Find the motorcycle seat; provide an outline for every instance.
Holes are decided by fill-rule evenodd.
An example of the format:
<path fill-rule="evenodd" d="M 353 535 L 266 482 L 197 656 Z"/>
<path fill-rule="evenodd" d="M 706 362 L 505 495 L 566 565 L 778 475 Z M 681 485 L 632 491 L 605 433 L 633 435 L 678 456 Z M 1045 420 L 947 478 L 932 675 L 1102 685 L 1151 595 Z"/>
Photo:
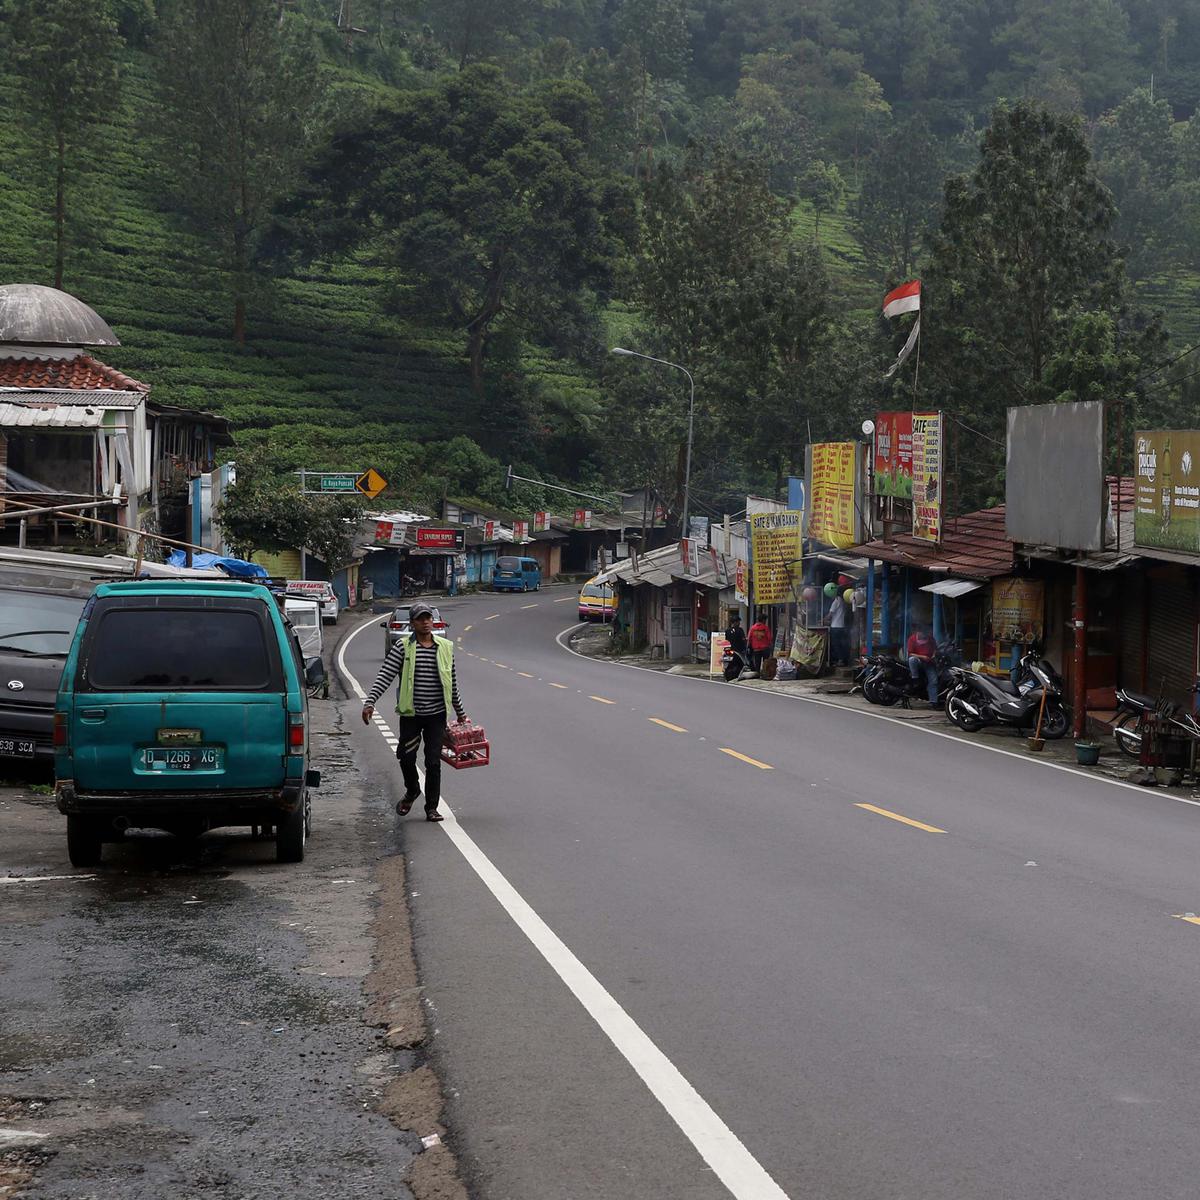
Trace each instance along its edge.
<path fill-rule="evenodd" d="M 1002 691 L 1013 696 L 1021 696 L 1022 694 L 1018 686 L 1009 679 L 992 678 L 991 682 Z"/>
<path fill-rule="evenodd" d="M 1149 710 L 1155 708 L 1157 704 L 1156 698 L 1150 695 L 1123 689 L 1118 694 L 1118 700 L 1124 700 L 1133 706 Z"/>

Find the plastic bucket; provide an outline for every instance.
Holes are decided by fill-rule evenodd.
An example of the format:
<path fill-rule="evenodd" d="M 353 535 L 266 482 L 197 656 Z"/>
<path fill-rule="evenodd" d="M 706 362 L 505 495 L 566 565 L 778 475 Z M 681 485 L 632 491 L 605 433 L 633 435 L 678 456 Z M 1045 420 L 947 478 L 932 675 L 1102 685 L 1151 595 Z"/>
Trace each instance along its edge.
<path fill-rule="evenodd" d="M 1075 747 L 1078 765 L 1093 766 L 1098 764 L 1101 748 L 1099 744 L 1088 742 L 1076 742 Z"/>

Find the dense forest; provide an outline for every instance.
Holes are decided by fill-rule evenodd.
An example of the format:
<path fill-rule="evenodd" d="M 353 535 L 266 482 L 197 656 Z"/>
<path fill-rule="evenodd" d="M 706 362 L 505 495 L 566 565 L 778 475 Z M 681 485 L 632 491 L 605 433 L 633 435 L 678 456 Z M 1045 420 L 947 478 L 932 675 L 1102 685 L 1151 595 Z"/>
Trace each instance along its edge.
<path fill-rule="evenodd" d="M 1004 409 L 1011 404 L 1095 397 L 1111 403 L 1128 435 L 1138 424 L 1195 423 L 1200 262 L 1200 7 L 1181 0 L 397 0 L 0 0 L 0 279 L 58 284 L 96 306 L 125 343 L 106 357 L 171 401 L 220 411 L 236 422 L 240 459 L 260 472 L 376 466 L 393 481 L 392 499 L 428 509 L 445 492 L 526 507 L 537 493 L 503 494 L 504 469 L 604 489 L 650 484 L 677 499 L 689 393 L 682 373 L 608 352 L 617 344 L 685 366 L 695 379 L 694 511 L 719 513 L 747 490 L 776 495 L 812 440 L 850 437 L 878 407 L 942 407 L 952 416 L 959 503 L 984 503 L 1002 493 Z M 915 276 L 924 283 L 920 355 L 886 376 L 909 327 L 879 315 L 885 290 Z"/>

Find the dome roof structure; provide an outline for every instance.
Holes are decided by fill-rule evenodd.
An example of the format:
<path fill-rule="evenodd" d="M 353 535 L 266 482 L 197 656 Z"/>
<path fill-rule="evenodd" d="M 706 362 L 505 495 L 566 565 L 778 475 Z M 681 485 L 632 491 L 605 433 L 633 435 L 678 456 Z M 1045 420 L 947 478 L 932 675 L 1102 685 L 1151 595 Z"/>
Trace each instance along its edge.
<path fill-rule="evenodd" d="M 48 346 L 117 346 L 120 342 L 110 327 L 92 308 L 66 292 L 49 287 L 31 284 L 0 284 L 0 344 Z"/>

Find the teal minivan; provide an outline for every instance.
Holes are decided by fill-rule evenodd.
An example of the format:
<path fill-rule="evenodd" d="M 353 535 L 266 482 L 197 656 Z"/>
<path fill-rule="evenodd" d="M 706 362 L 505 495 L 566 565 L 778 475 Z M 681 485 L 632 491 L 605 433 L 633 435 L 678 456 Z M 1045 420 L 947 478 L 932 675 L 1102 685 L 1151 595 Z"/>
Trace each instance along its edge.
<path fill-rule="evenodd" d="M 85 607 L 71 644 L 57 694 L 54 731 L 57 806 L 67 817 L 68 853 L 75 866 L 96 866 L 105 841 L 119 841 L 128 827 L 155 827 L 192 837 L 217 826 L 246 825 L 274 830 L 279 862 L 301 862 L 311 819 L 308 789 L 319 785 L 319 773 L 309 770 L 307 683 L 311 682 L 296 638 L 271 592 L 260 584 L 189 579 L 100 584 Z M 324 672 L 317 659 L 309 672 Z"/>
<path fill-rule="evenodd" d="M 525 592 L 539 590 L 541 582 L 540 564 L 533 557 L 501 556 L 497 558 L 493 574 L 493 589 L 497 591 L 509 590 Z"/>

